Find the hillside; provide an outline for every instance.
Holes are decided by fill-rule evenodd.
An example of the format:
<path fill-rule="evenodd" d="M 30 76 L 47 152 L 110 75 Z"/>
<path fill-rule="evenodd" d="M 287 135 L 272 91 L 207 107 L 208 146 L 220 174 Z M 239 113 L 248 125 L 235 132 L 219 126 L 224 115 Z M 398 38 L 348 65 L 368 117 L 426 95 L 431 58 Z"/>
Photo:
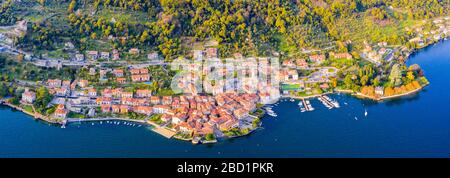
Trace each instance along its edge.
<path fill-rule="evenodd" d="M 67 42 L 72 42 L 81 51 L 92 49 L 103 50 L 117 49 L 124 51 L 132 47 L 137 47 L 147 52 L 156 51 L 168 59 L 175 56 L 187 54 L 192 48 L 202 48 L 205 42 L 210 41 L 218 48 L 222 57 L 230 56 L 237 51 L 247 55 L 268 55 L 275 51 L 283 54 L 297 56 L 309 51 L 334 48 L 336 43 L 350 41 L 358 48 L 365 42 L 374 43 L 386 41 L 392 44 L 404 44 L 410 36 L 405 29 L 411 27 L 425 19 L 449 14 L 450 1 L 406 0 L 359 0 L 355 1 L 345 0 L 293 0 L 289 1 L 271 0 L 264 1 L 224 0 L 66 0 L 59 1 L 51 0 L 24 0 L 20 1 L 6 0 L 0 10 L 1 25 L 10 25 L 19 20 L 25 19 L 32 22 L 32 28 L 26 36 L 19 40 L 24 49 L 46 52 L 58 50 Z M 353 50 L 351 46 L 341 50 Z"/>

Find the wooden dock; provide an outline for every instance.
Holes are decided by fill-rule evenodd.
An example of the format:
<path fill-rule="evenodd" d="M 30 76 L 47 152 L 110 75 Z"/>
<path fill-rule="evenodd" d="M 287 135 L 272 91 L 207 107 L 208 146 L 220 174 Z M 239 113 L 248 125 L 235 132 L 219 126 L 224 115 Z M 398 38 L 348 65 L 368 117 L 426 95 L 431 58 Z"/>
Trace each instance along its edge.
<path fill-rule="evenodd" d="M 324 103 L 325 104 L 329 107 L 330 107 L 330 109 L 336 106 L 332 103 L 332 102 L 327 99 L 328 98 L 323 97 L 323 95 L 319 96 L 319 97 Z"/>
<path fill-rule="evenodd" d="M 305 99 L 302 99 L 303 106 L 303 108 L 304 106 L 306 111 L 310 111 L 314 110 L 311 105 L 307 103 Z"/>

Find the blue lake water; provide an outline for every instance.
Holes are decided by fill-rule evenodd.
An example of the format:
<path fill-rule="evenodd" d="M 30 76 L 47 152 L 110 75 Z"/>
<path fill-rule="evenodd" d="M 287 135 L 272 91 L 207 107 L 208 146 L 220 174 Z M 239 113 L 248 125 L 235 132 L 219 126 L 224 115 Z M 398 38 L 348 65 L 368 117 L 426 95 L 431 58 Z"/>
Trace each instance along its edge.
<path fill-rule="evenodd" d="M 151 131 L 144 126 L 111 125 L 105 122 L 95 123 L 70 124 L 66 129 L 33 120 L 30 116 L 0 105 L 0 157 L 450 157 L 450 94 L 448 90 L 450 86 L 450 41 L 446 41 L 427 48 L 411 56 L 409 64 L 416 63 L 420 64 L 431 83 L 426 89 L 417 94 L 403 98 L 379 103 L 355 98 L 347 95 L 330 95 L 331 98 L 336 99 L 340 102 L 342 108 L 329 110 L 316 99 L 311 100 L 313 106 L 317 109 L 313 112 L 300 113 L 296 102 L 285 101 L 272 108 L 279 115 L 275 118 L 267 116 L 262 120 L 264 128 L 244 137 L 233 139 L 225 140 L 213 145 L 193 145 L 189 142 L 167 139 Z M 364 116 L 364 110 L 368 110 L 368 117 Z"/>

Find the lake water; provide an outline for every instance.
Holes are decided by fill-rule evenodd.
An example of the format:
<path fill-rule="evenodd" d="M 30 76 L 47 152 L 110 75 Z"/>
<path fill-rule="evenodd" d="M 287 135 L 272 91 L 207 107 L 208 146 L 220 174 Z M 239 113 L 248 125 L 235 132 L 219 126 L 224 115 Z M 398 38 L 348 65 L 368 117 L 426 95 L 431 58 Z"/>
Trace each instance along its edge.
<path fill-rule="evenodd" d="M 301 113 L 296 102 L 285 101 L 272 108 L 279 116 L 275 118 L 267 116 L 262 120 L 264 128 L 244 137 L 233 139 L 225 140 L 213 145 L 193 145 L 189 142 L 165 138 L 151 131 L 145 126 L 128 126 L 124 124 L 116 125 L 98 122 L 94 123 L 70 124 L 65 129 L 37 121 L 26 115 L 3 106 L 0 107 L 0 157 L 450 157 L 450 95 L 448 91 L 450 83 L 450 41 L 446 41 L 427 48 L 411 56 L 409 64 L 416 63 L 420 64 L 431 84 L 418 94 L 399 99 L 379 103 L 355 98 L 347 95 L 329 95 L 340 102 L 342 108 L 329 110 L 316 99 L 310 100 L 316 111 Z M 364 110 L 368 110 L 368 117 L 364 116 Z"/>

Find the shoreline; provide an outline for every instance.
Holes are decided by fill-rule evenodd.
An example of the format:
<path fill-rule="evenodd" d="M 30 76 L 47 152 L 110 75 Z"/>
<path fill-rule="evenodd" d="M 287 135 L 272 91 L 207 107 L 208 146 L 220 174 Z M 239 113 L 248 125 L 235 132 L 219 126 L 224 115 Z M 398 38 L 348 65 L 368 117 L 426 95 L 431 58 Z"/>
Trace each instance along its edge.
<path fill-rule="evenodd" d="M 160 126 L 156 124 L 149 121 L 142 120 L 138 120 L 125 118 L 116 118 L 112 117 L 110 118 L 89 118 L 83 119 L 71 118 L 67 118 L 67 123 L 84 122 L 90 122 L 109 121 L 124 121 L 137 123 L 145 125 L 152 126 L 152 131 L 161 135 L 165 137 L 171 139 L 175 134 L 176 133 L 166 128 Z"/>
<path fill-rule="evenodd" d="M 365 95 L 359 92 L 355 92 L 351 90 L 344 90 L 336 89 L 332 92 L 328 92 L 320 94 L 318 94 L 307 96 L 299 96 L 283 95 L 281 98 L 303 99 L 307 99 L 316 98 L 323 95 L 340 93 L 349 94 L 353 96 L 371 100 L 376 101 L 381 101 L 386 100 L 399 98 L 420 92 L 422 90 L 427 86 L 429 85 L 429 83 L 419 88 L 403 93 L 395 95 L 389 96 L 376 97 Z"/>
<path fill-rule="evenodd" d="M 61 120 L 49 117 L 50 116 L 45 116 L 39 113 L 31 113 L 20 107 L 12 104 L 5 101 L 1 101 L 3 102 L 1 104 L 9 107 L 12 109 L 14 109 L 26 114 L 30 116 L 36 120 L 39 120 L 44 121 L 48 123 L 53 124 L 65 125 L 68 122 L 64 119 L 65 120 Z"/>
<path fill-rule="evenodd" d="M 125 121 L 138 123 L 148 125 L 154 127 L 150 130 L 167 138 L 174 138 L 179 140 L 192 141 L 194 138 L 186 139 L 176 137 L 177 132 L 164 127 L 158 125 L 149 121 L 143 120 L 138 120 L 123 118 L 113 118 L 115 117 L 107 118 L 98 118 L 76 119 L 77 118 L 58 119 L 52 118 L 48 116 L 45 116 L 39 113 L 31 113 L 27 111 L 19 106 L 14 105 L 2 99 L 1 98 L 0 104 L 4 105 L 22 112 L 32 117 L 36 120 L 40 120 L 52 124 L 58 124 L 64 126 L 68 123 L 79 122 L 87 122 L 110 121 Z M 282 98 L 305 99 L 309 99 L 318 97 L 322 95 L 341 93 L 349 94 L 353 96 L 371 100 L 376 101 L 380 101 L 392 99 L 399 98 L 413 94 L 419 92 L 429 85 L 429 82 L 419 88 L 400 94 L 390 96 L 376 97 L 365 95 L 359 92 L 355 92 L 351 90 L 335 89 L 331 91 L 320 94 L 316 94 L 308 96 L 299 96 L 285 95 L 281 95 L 280 99 L 276 100 L 271 104 L 279 102 Z M 419 48 L 412 49 L 410 54 L 414 54 L 422 49 L 429 47 L 439 42 L 446 41 L 441 39 L 428 44 Z M 233 138 L 245 136 L 250 134 L 257 130 L 257 128 L 251 130 L 246 134 L 229 137 L 224 138 Z M 409 54 L 407 61 L 410 56 Z M 259 118 L 262 119 L 263 117 Z"/>

